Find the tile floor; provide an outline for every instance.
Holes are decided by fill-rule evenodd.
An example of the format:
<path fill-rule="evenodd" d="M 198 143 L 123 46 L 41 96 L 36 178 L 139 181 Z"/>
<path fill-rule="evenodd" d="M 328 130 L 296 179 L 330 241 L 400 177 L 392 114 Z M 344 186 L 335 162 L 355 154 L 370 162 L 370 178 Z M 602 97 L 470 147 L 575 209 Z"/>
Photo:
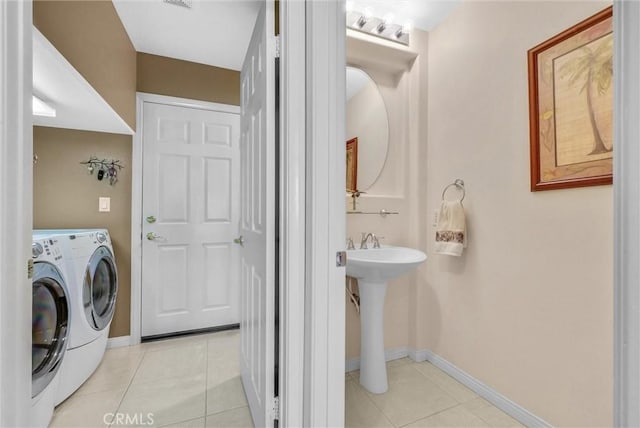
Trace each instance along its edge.
<path fill-rule="evenodd" d="M 253 427 L 240 377 L 239 360 L 239 330 L 223 332 L 178 338 L 107 350 L 103 361 L 91 378 L 78 390 L 55 410 L 50 427 L 78 427 L 87 428 L 108 426 L 113 417 L 109 414 L 129 415 L 129 426 L 176 427 L 194 428 L 215 427 Z M 112 427 L 127 426 L 127 420 L 123 419 Z M 154 415 L 148 418 L 149 413 Z"/>
<path fill-rule="evenodd" d="M 129 426 L 201 428 L 208 427 L 253 427 L 240 377 L 239 364 L 239 330 L 178 338 L 107 350 L 103 361 L 92 377 L 77 391 L 56 409 L 51 427 L 106 427 L 116 413 L 129 416 Z M 347 373 L 345 381 L 346 427 L 523 427 L 519 423 L 429 363 L 416 363 L 407 358 L 388 362 L 389 391 L 384 394 L 370 394 L 358 384 L 359 372 Z M 111 427 L 127 426 L 126 420 L 122 420 Z"/>
<path fill-rule="evenodd" d="M 515 420 L 428 362 L 416 363 L 407 358 L 387 362 L 389 389 L 385 394 L 372 394 L 360 386 L 358 381 L 359 371 L 347 373 L 345 401 L 347 427 L 455 427 L 461 428 L 482 427 L 524 427 Z"/>

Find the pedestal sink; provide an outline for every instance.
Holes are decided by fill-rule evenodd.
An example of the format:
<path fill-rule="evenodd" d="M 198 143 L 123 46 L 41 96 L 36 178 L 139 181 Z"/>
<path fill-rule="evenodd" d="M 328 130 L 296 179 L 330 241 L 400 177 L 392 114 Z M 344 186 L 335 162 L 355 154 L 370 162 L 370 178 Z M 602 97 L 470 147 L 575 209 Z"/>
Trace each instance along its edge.
<path fill-rule="evenodd" d="M 388 281 L 396 278 L 410 271 L 426 260 L 427 256 L 421 251 L 403 247 L 385 246 L 380 248 L 353 250 L 347 250 L 347 275 L 358 279 L 360 298 L 361 341 L 360 376 L 360 384 L 372 393 L 383 393 L 387 391 L 388 387 L 384 350 L 383 317 L 384 301 Z"/>

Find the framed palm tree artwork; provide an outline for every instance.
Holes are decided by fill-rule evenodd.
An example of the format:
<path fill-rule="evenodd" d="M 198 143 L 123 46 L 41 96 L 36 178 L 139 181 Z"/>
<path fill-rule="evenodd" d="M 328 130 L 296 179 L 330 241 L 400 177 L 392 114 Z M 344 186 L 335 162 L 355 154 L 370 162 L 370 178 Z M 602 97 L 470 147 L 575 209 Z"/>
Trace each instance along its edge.
<path fill-rule="evenodd" d="M 531 191 L 612 184 L 613 142 L 613 55 L 612 7 L 604 10 L 531 49 L 528 51 L 530 126 Z"/>

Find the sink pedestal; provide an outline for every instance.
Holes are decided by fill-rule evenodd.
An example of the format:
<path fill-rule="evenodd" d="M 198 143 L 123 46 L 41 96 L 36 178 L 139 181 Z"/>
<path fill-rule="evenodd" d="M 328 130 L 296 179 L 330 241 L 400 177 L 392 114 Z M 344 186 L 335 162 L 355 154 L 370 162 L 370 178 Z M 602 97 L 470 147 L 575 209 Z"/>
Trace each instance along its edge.
<path fill-rule="evenodd" d="M 361 332 L 360 384 L 372 393 L 385 393 L 388 389 L 384 344 L 383 317 L 385 295 L 388 281 L 395 279 L 409 272 L 425 261 L 427 257 L 424 253 L 418 250 L 402 247 L 384 246 L 380 248 L 352 250 L 347 250 L 347 259 L 346 274 L 358 280 L 360 296 L 360 310 Z"/>
<path fill-rule="evenodd" d="M 383 282 L 367 281 L 363 279 L 358 279 L 358 287 L 360 295 L 361 345 L 360 356 L 360 384 L 372 393 L 383 393 L 387 391 L 388 387 L 384 346 L 383 317 L 384 305 L 387 283 Z"/>

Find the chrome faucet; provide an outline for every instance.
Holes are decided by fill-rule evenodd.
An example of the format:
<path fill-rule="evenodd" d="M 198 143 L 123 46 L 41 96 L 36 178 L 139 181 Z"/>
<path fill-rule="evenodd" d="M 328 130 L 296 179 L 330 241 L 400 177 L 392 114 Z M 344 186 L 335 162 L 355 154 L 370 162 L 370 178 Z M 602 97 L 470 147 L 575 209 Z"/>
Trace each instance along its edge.
<path fill-rule="evenodd" d="M 370 236 L 373 243 L 373 248 L 380 248 L 379 240 L 378 239 L 375 234 L 363 232 L 361 241 L 360 245 L 360 249 L 367 249 L 367 242 Z"/>

